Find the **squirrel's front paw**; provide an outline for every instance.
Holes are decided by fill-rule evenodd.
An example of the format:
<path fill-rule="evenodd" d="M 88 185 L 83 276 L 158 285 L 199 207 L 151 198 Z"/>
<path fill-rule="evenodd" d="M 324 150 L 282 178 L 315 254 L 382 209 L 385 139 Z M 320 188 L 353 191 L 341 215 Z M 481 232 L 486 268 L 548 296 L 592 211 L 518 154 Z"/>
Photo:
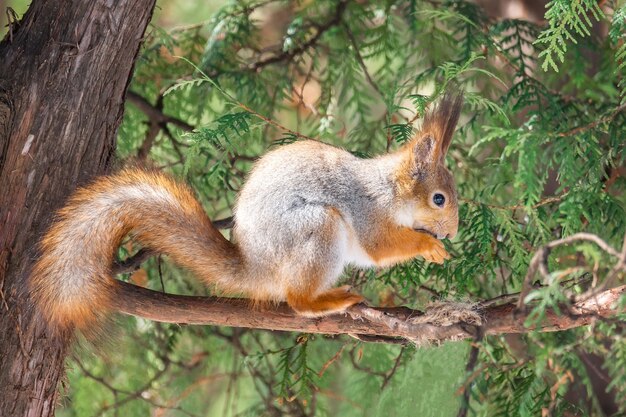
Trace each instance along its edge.
<path fill-rule="evenodd" d="M 443 264 L 444 260 L 450 259 L 450 255 L 445 249 L 443 243 L 439 240 L 429 235 L 426 241 L 425 240 L 424 249 L 419 253 L 426 261 L 433 262 L 439 264 Z"/>

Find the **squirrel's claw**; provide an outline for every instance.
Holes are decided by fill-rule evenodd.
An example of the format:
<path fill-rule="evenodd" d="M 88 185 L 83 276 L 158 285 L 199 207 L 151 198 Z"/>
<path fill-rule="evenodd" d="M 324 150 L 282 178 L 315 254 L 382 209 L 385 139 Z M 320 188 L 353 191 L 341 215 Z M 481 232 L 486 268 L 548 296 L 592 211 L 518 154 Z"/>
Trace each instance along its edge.
<path fill-rule="evenodd" d="M 433 262 L 439 264 L 443 264 L 446 259 L 450 259 L 451 257 L 445 248 L 442 242 L 432 237 L 430 237 L 429 241 L 421 255 L 426 261 Z"/>

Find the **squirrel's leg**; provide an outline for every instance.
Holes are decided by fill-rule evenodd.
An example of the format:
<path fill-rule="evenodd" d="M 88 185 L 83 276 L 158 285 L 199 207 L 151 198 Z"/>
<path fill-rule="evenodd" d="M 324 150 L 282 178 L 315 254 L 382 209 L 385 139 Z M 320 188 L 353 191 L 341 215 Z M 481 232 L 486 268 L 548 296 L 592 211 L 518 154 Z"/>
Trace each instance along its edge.
<path fill-rule="evenodd" d="M 411 259 L 417 256 L 422 256 L 426 261 L 442 264 L 445 259 L 449 259 L 449 255 L 445 249 L 443 243 L 434 237 L 426 233 L 415 231 L 409 228 L 392 225 L 388 227 L 384 228 L 384 232 L 380 234 L 378 239 L 365 247 L 368 254 L 378 266 L 388 266 Z"/>
<path fill-rule="evenodd" d="M 306 293 L 288 292 L 287 297 L 288 304 L 299 314 L 310 317 L 317 317 L 345 311 L 347 308 L 364 300 L 362 296 L 350 292 L 350 286 L 343 286 L 338 288 L 334 288 L 315 295 Z"/>
<path fill-rule="evenodd" d="M 349 286 L 328 289 L 340 276 L 344 266 L 344 261 L 340 254 L 346 250 L 345 245 L 347 246 L 345 224 L 339 210 L 333 207 L 325 207 L 321 213 L 322 217 L 320 223 L 316 225 L 315 233 L 311 233 L 308 241 L 294 253 L 294 264 L 302 263 L 304 259 L 315 259 L 315 262 L 306 266 L 301 265 L 301 269 L 295 272 L 290 284 L 286 288 L 286 298 L 289 305 L 299 314 L 311 317 L 323 316 L 343 311 L 349 307 L 365 300 L 362 296 L 351 292 Z"/>

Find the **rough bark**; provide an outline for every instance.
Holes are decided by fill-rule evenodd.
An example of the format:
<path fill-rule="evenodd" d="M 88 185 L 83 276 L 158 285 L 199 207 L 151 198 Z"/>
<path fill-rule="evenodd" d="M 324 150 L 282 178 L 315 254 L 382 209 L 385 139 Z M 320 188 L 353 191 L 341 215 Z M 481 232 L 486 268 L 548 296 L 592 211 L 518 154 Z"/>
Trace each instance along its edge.
<path fill-rule="evenodd" d="M 63 362 L 71 337 L 66 334 L 52 335 L 33 313 L 27 295 L 27 277 L 33 258 L 37 256 L 34 245 L 49 221 L 53 212 L 76 186 L 107 170 L 111 163 L 117 130 L 122 118 L 124 97 L 143 34 L 151 16 L 155 0 L 140 0 L 130 2 L 65 0 L 34 0 L 18 27 L 12 27 L 12 38 L 6 37 L 0 45 L 0 306 L 0 416 L 53 416 L 58 381 L 63 375 Z"/>
<path fill-rule="evenodd" d="M 115 309 L 124 313 L 162 322 L 192 324 L 215 325 L 313 333 L 365 335 L 371 341 L 391 341 L 385 338 L 402 338 L 418 342 L 431 342 L 475 337 L 478 331 L 483 334 L 525 333 L 531 329 L 524 326 L 529 310 L 519 311 L 513 302 L 486 307 L 483 312 L 483 325 L 480 330 L 473 326 L 464 324 L 440 325 L 420 322 L 421 312 L 402 307 L 396 308 L 373 308 L 361 304 L 351 307 L 347 313 L 319 318 L 308 318 L 296 315 L 284 302 L 275 306 L 252 307 L 247 299 L 187 296 L 161 293 L 129 284 L 120 282 L 115 301 Z M 547 309 L 542 326 L 536 329 L 542 331 L 557 331 L 590 324 L 596 319 L 614 316 L 621 311 L 617 305 L 620 298 L 626 291 L 626 285 L 602 292 L 587 300 L 577 302 L 569 306 L 561 306 L 560 313 Z"/>

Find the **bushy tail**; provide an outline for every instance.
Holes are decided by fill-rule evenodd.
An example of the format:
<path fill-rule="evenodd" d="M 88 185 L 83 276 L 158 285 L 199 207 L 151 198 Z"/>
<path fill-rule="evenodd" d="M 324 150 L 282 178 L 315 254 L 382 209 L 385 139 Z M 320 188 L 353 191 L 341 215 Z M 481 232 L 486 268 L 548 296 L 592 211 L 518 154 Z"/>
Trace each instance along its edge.
<path fill-rule="evenodd" d="M 64 208 L 59 211 L 53 224 L 42 240 L 40 246 L 41 255 L 31 273 L 30 288 L 32 299 L 51 325 L 84 329 L 110 311 L 118 284 L 111 272 L 117 250 L 123 238 L 129 234 L 143 245 L 171 257 L 175 263 L 187 268 L 203 281 L 216 284 L 224 291 L 243 292 L 241 276 L 242 264 L 237 247 L 227 240 L 212 225 L 190 188 L 159 172 L 128 168 L 114 175 L 102 177 L 90 185 L 76 192 Z"/>

